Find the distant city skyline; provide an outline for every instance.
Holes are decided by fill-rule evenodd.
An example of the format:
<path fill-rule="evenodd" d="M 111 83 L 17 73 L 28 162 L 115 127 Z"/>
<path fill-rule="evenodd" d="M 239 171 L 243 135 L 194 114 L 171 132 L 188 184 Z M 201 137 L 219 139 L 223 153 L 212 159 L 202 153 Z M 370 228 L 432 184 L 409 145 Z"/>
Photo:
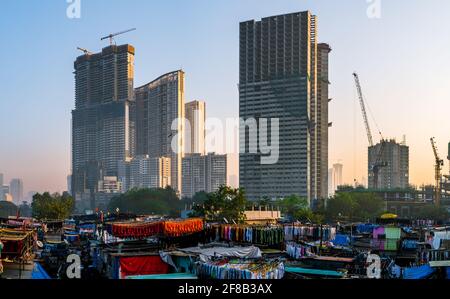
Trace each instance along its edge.
<path fill-rule="evenodd" d="M 208 117 L 236 117 L 238 113 L 238 51 L 239 22 L 268 16 L 309 10 L 319 17 L 319 37 L 334 48 L 330 58 L 330 119 L 329 165 L 339 160 L 345 165 L 344 184 L 367 176 L 367 142 L 352 75 L 353 70 L 359 73 L 364 94 L 376 121 L 385 137 L 400 140 L 405 133 L 410 151 L 410 184 L 433 183 L 434 159 L 429 140 L 432 136 L 436 137 L 439 153 L 446 163 L 442 171 L 448 174 L 447 147 L 449 139 L 450 124 L 446 122 L 449 97 L 450 60 L 445 50 L 449 48 L 450 25 L 447 16 L 450 3 L 441 1 L 382 1 L 380 19 L 372 19 L 367 16 L 367 1 L 354 0 L 341 3 L 322 0 L 303 2 L 295 0 L 277 1 L 260 0 L 200 1 L 126 1 L 114 3 L 104 0 L 82 2 L 81 19 L 66 18 L 66 1 L 32 2 L 22 0 L 3 2 L 0 14 L 0 31 L 3 43 L 10 46 L 0 48 L 0 79 L 2 90 L 0 110 L 9 112 L 0 117 L 0 137 L 5 146 L 0 147 L 0 172 L 5 175 L 5 182 L 17 177 L 25 182 L 24 194 L 31 190 L 56 192 L 67 190 L 66 178 L 70 171 L 70 112 L 73 108 L 73 58 L 79 55 L 75 47 L 84 47 L 96 52 L 108 44 L 99 41 L 102 35 L 135 26 L 138 30 L 118 39 L 117 44 L 130 43 L 136 47 L 136 87 L 168 71 L 182 68 L 186 73 L 186 99 L 202 99 L 208 104 Z M 166 22 L 169 17 L 172 26 L 157 26 Z M 151 19 L 147 17 L 148 11 L 157 11 Z"/>

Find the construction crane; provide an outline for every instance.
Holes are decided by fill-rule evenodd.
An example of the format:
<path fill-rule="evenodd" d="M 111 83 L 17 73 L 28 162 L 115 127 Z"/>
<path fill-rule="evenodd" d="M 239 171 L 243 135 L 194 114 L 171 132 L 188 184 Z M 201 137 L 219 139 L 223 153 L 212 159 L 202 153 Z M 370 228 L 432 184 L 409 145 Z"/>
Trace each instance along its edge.
<path fill-rule="evenodd" d="M 88 50 L 84 48 L 78 47 L 77 48 L 77 49 L 83 52 L 84 52 L 85 55 L 90 55 L 93 53 Z"/>
<path fill-rule="evenodd" d="M 379 150 L 375 158 L 375 161 L 370 165 L 369 170 L 373 175 L 373 185 L 374 189 L 378 189 L 378 183 L 379 171 L 384 167 L 388 166 L 388 164 L 382 161 L 383 154 L 386 141 L 384 139 L 380 130 L 379 133 L 381 138 Z M 359 78 L 357 74 L 353 73 L 354 78 L 358 94 L 358 96 L 361 108 L 365 126 L 369 144 L 370 148 L 374 146 L 373 139 L 367 115 L 361 86 Z"/>
<path fill-rule="evenodd" d="M 358 75 L 355 73 L 353 73 L 358 94 L 360 104 L 363 116 L 365 126 L 369 144 L 369 146 L 373 146 L 373 140 L 372 135 L 369 124 L 365 107 L 362 91 Z"/>
<path fill-rule="evenodd" d="M 430 140 L 435 158 L 435 179 L 436 183 L 435 190 L 435 203 L 438 207 L 440 205 L 441 193 L 441 176 L 442 166 L 444 165 L 444 161 L 440 158 L 438 153 L 436 144 L 433 136 Z"/>
<path fill-rule="evenodd" d="M 106 39 L 109 39 L 110 41 L 110 45 L 113 45 L 113 40 L 115 44 L 114 37 L 131 31 L 137 30 L 135 29 L 137 28 L 132 28 L 127 30 L 126 30 L 112 34 L 110 34 L 106 36 L 101 38 L 102 41 Z"/>

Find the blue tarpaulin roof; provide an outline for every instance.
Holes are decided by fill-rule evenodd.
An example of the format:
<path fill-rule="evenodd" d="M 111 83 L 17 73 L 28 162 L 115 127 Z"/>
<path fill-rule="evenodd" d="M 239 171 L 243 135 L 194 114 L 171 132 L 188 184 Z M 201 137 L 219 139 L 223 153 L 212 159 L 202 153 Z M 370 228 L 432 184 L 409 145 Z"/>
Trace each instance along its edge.
<path fill-rule="evenodd" d="M 431 274 L 433 274 L 435 270 L 427 264 L 422 266 L 417 267 L 405 268 L 403 270 L 403 279 L 424 279 L 428 278 Z"/>
<path fill-rule="evenodd" d="M 374 228 L 378 227 L 378 225 L 366 223 L 367 224 L 358 224 L 356 230 L 357 228 L 357 232 L 362 233 L 372 233 Z"/>
<path fill-rule="evenodd" d="M 346 246 L 349 245 L 350 239 L 351 238 L 347 235 L 341 234 L 336 234 L 335 239 L 331 241 L 334 245 Z"/>
<path fill-rule="evenodd" d="M 34 267 L 32 273 L 32 279 L 41 279 L 39 280 L 51 279 L 51 278 L 47 273 L 43 267 L 38 263 L 34 263 Z"/>

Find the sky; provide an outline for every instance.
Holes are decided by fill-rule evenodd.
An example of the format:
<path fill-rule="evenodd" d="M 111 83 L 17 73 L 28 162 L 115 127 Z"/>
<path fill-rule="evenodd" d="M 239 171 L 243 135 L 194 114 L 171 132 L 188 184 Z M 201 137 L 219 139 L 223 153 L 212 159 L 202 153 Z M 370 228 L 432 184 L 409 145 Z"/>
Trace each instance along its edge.
<path fill-rule="evenodd" d="M 69 18 L 66 12 L 68 5 L 67 0 L 1 0 L 0 8 L 0 173 L 4 173 L 7 181 L 18 176 L 24 180 L 25 191 L 62 191 L 67 189 L 66 177 L 70 172 L 70 131 L 71 111 L 74 107 L 74 91 L 73 60 L 82 53 L 75 49 L 80 46 L 96 53 L 109 43 L 99 39 L 108 34 L 135 27 L 136 31 L 117 37 L 117 44 L 129 43 L 135 46 L 135 87 L 148 82 L 167 72 L 182 68 L 186 73 L 186 100 L 199 99 L 206 101 L 208 117 L 238 117 L 238 74 L 239 22 L 280 14 L 309 10 L 318 17 L 318 40 L 329 44 L 333 50 L 330 54 L 330 121 L 334 125 L 330 128 L 329 163 L 344 163 L 344 182 L 367 179 L 367 140 L 352 74 L 355 70 L 359 74 L 365 98 L 370 108 L 372 133 L 378 141 L 375 120 L 384 136 L 402 141 L 404 134 L 410 149 L 410 182 L 417 185 L 433 182 L 434 158 L 429 139 L 435 136 L 441 158 L 445 159 L 445 172 L 449 171 L 447 158 L 447 145 L 450 140 L 450 124 L 447 120 L 450 109 L 450 20 L 448 16 L 450 2 L 446 0 L 347 0 L 343 1 L 321 0 L 118 0 L 81 0 L 80 18 Z M 380 14 L 368 14 L 368 10 L 373 1 L 380 1 Z"/>

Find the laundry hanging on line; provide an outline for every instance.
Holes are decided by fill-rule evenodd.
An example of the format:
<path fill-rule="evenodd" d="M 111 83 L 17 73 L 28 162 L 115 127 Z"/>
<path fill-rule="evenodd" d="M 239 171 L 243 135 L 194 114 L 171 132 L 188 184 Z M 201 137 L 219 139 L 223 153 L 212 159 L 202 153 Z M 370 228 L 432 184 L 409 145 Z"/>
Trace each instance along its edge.
<path fill-rule="evenodd" d="M 246 243 L 264 245 L 275 245 L 283 243 L 284 239 L 284 235 L 282 227 L 278 226 L 258 226 L 236 225 L 225 225 L 213 225 L 206 228 L 205 234 L 209 240 L 214 241 L 222 240 L 242 243 Z"/>
<path fill-rule="evenodd" d="M 287 253 L 291 258 L 298 259 L 305 257 L 309 257 L 315 255 L 313 254 L 311 246 L 303 245 L 292 242 L 288 242 L 286 245 L 286 251 Z"/>
<path fill-rule="evenodd" d="M 313 226 L 299 225 L 293 224 L 295 225 L 284 225 L 284 236 L 287 241 L 294 240 L 304 238 L 309 238 L 317 240 L 321 239 L 321 232 L 322 234 L 322 241 L 329 241 L 335 238 L 336 234 L 336 228 L 329 226 Z"/>
<path fill-rule="evenodd" d="M 201 278 L 226 279 L 281 279 L 284 275 L 284 263 L 279 261 L 258 261 L 236 260 L 221 260 L 221 261 L 205 263 L 199 263 L 196 268 L 197 276 Z"/>

